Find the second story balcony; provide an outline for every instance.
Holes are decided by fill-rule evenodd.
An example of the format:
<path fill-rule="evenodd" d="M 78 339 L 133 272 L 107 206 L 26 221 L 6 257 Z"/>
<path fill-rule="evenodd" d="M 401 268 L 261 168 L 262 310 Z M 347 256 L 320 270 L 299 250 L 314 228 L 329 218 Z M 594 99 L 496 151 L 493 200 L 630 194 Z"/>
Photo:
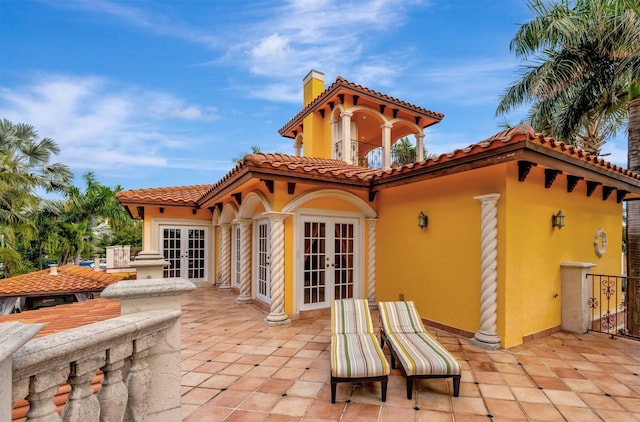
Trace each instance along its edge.
<path fill-rule="evenodd" d="M 363 142 L 352 139 L 350 142 L 350 154 L 352 158 L 352 164 L 373 169 L 385 169 L 385 149 L 381 146 Z M 389 149 L 389 168 L 398 167 L 411 163 L 416 162 L 416 148 L 408 142 L 401 139 Z M 344 160 L 344 154 L 343 141 L 338 141 L 334 147 L 334 158 Z"/>

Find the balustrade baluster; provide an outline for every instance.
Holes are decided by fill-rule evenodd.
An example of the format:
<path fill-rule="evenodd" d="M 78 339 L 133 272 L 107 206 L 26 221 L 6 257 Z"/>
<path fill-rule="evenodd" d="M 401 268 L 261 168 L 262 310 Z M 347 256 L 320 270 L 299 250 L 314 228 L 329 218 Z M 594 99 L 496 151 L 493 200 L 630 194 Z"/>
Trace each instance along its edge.
<path fill-rule="evenodd" d="M 26 422 L 59 422 L 62 420 L 56 411 L 56 407 L 53 401 L 54 397 L 58 391 L 60 384 L 67 379 L 70 369 L 68 365 L 51 368 L 49 372 L 37 374 L 32 377 L 29 387 L 29 393 L 26 398 L 30 405 L 30 408 L 26 416 Z"/>
<path fill-rule="evenodd" d="M 124 364 L 124 359 L 132 355 L 133 347 L 132 343 L 124 343 L 107 350 L 106 355 L 106 364 L 101 368 L 104 375 L 102 386 L 97 396 L 99 401 L 101 410 L 100 417 L 100 422 L 122 422 L 124 418 L 128 397 L 128 390 L 123 378 L 122 371 Z"/>
<path fill-rule="evenodd" d="M 68 402 L 64 408 L 62 415 L 64 422 L 99 422 L 100 412 L 100 405 L 97 398 L 93 393 L 91 382 L 96 375 L 97 369 L 103 366 L 105 362 L 105 353 L 101 352 L 90 356 L 72 363 L 70 374 L 68 381 L 71 387 L 71 391 L 68 398 Z"/>
<path fill-rule="evenodd" d="M 133 352 L 130 358 L 130 363 L 125 382 L 128 388 L 129 396 L 124 420 L 133 422 L 144 421 L 146 417 L 148 408 L 148 403 L 150 395 L 151 381 L 151 372 L 146 358 L 149 352 L 149 348 L 155 343 L 155 335 L 134 340 L 133 345 Z"/>

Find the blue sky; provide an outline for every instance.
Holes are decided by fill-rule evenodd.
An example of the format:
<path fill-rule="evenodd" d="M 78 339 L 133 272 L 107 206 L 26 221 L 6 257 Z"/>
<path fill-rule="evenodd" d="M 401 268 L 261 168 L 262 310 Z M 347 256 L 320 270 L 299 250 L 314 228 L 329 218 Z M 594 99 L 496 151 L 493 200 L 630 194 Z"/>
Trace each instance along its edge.
<path fill-rule="evenodd" d="M 0 0 L 0 118 L 34 125 L 41 135 L 53 138 L 62 150 L 57 160 L 71 166 L 79 186 L 82 173 L 93 169 L 101 183 L 129 189 L 214 183 L 234 166 L 233 159 L 257 145 L 265 152 L 294 153 L 291 139 L 280 137 L 277 131 L 302 108 L 302 80 L 311 68 L 325 73 L 327 87 L 337 76 L 445 115 L 441 123 L 427 130 L 425 141 L 429 153 L 444 153 L 478 142 L 500 131 L 503 118 L 494 117 L 499 96 L 517 77 L 518 61 L 509 50 L 509 43 L 519 26 L 532 18 L 525 0 L 468 1 L 388 0 L 336 1 L 332 0 L 254 1 L 187 0 L 183 1 L 126 1 Z M 611 142 L 602 151 L 612 154 L 607 159 L 620 165 L 626 165 L 625 141 Z M 524 116 L 521 109 L 506 118 L 515 124 Z"/>

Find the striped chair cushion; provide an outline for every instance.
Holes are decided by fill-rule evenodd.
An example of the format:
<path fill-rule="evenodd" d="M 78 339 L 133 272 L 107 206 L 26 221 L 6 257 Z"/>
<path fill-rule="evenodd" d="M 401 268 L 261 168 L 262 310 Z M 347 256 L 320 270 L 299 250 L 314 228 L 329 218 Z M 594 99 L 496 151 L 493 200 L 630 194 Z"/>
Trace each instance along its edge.
<path fill-rule="evenodd" d="M 343 334 L 356 333 L 360 334 L 367 333 L 374 333 L 373 325 L 368 305 L 367 299 L 342 299 L 342 300 L 333 300 L 331 310 L 332 334 Z"/>
<path fill-rule="evenodd" d="M 334 334 L 331 338 L 331 373 L 333 377 L 346 378 L 355 378 L 374 377 L 388 375 L 390 371 L 390 366 L 379 344 L 375 334 L 371 333 L 365 334 Z"/>
<path fill-rule="evenodd" d="M 380 319 L 385 332 L 412 333 L 422 333 L 426 331 L 413 301 L 398 301 L 394 302 L 379 302 L 378 304 L 380 315 Z"/>
<path fill-rule="evenodd" d="M 423 375 L 458 375 L 461 373 L 459 364 L 451 354 L 436 340 L 427 333 L 399 333 L 386 331 L 386 340 L 396 352 L 397 358 L 406 372 L 406 376 Z"/>

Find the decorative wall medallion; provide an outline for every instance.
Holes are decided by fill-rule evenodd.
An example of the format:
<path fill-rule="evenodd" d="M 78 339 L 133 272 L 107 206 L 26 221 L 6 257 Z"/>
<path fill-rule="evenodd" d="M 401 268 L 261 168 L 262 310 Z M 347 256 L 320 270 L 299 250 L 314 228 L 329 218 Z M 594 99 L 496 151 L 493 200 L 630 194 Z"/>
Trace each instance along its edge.
<path fill-rule="evenodd" d="M 595 235 L 594 242 L 594 246 L 595 252 L 598 257 L 602 257 L 606 253 L 607 247 L 607 236 L 605 232 L 602 228 L 599 228 Z"/>

